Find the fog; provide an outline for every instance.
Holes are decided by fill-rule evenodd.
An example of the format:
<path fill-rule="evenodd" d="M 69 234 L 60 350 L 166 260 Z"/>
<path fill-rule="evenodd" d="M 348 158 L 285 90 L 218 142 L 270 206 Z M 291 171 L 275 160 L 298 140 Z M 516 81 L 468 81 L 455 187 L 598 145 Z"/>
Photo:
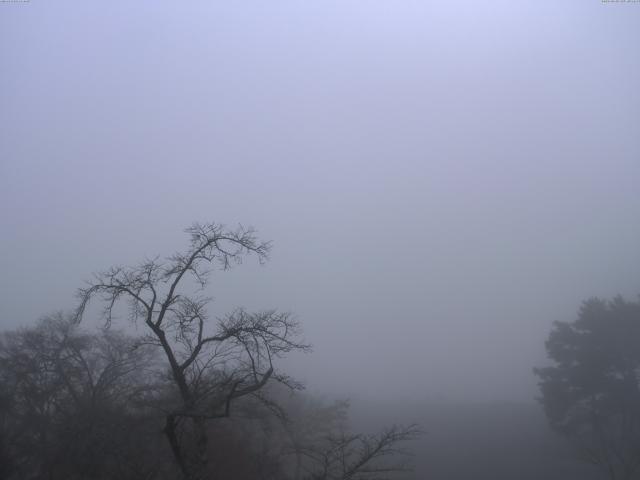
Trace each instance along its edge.
<path fill-rule="evenodd" d="M 75 308 L 75 292 L 94 272 L 181 250 L 188 240 L 182 230 L 195 221 L 250 225 L 274 245 L 270 260 L 263 267 L 250 260 L 230 271 L 213 274 L 213 313 L 223 314 L 240 305 L 250 309 L 275 308 L 296 313 L 314 353 L 289 356 L 282 367 L 318 394 L 386 405 L 513 402 L 533 404 L 539 393 L 532 367 L 546 364 L 544 344 L 554 320 L 573 321 L 581 301 L 593 296 L 634 298 L 640 291 L 640 108 L 640 4 L 591 1 L 458 2 L 354 0 L 243 2 L 31 2 L 0 4 L 0 220 L 0 329 L 27 326 L 45 313 Z"/>

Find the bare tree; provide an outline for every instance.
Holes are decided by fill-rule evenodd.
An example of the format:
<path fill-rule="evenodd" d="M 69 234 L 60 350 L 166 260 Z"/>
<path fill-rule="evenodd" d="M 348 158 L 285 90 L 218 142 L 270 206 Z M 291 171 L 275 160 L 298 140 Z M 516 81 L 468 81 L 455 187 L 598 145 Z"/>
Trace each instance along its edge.
<path fill-rule="evenodd" d="M 403 443 L 416 439 L 424 432 L 415 424 L 404 426 L 395 425 L 384 429 L 376 434 L 349 433 L 347 425 L 349 402 L 341 401 L 328 406 L 316 405 L 297 418 L 289 418 L 283 423 L 289 443 L 288 452 L 294 455 L 295 460 L 291 473 L 291 479 L 299 480 L 381 480 L 393 474 L 410 471 L 412 467 L 405 461 L 412 455 L 402 447 Z"/>
<path fill-rule="evenodd" d="M 110 466 L 123 463 L 123 471 L 134 463 L 122 462 L 120 448 L 124 435 L 124 425 L 128 426 L 128 436 L 132 435 L 131 418 L 135 415 L 132 406 L 140 393 L 148 391 L 154 378 L 148 374 L 153 365 L 153 352 L 148 348 L 135 348 L 134 339 L 114 331 L 91 333 L 80 331 L 70 317 L 59 313 L 44 318 L 36 327 L 3 333 L 0 338 L 0 435 L 4 441 L 5 468 L 11 466 L 10 473 L 5 472 L 6 478 L 95 479 L 109 478 Z M 132 478 L 120 474 L 118 478 Z"/>
<path fill-rule="evenodd" d="M 383 480 L 393 473 L 410 471 L 410 467 L 404 462 L 396 458 L 409 455 L 409 452 L 399 447 L 402 442 L 414 439 L 422 433 L 416 424 L 408 427 L 394 426 L 388 428 L 377 434 L 369 435 L 344 433 L 326 438 L 324 448 L 315 446 L 302 451 L 312 460 L 312 470 L 303 479 L 310 480 Z M 390 457 L 396 459 L 391 463 L 387 462 Z"/>
<path fill-rule="evenodd" d="M 143 323 L 147 331 L 144 342 L 161 347 L 167 362 L 170 378 L 179 400 L 167 411 L 164 431 L 174 457 L 186 479 L 195 480 L 203 478 L 207 469 L 207 421 L 229 416 L 234 400 L 257 393 L 271 380 L 277 380 L 295 388 L 298 384 L 275 371 L 274 360 L 293 350 L 307 351 L 310 347 L 301 340 L 299 324 L 290 314 L 273 311 L 250 313 L 241 308 L 212 322 L 207 309 L 212 299 L 203 294 L 214 267 L 225 270 L 254 254 L 261 263 L 268 259 L 270 243 L 257 240 L 254 229 L 240 227 L 234 230 L 212 223 L 193 225 L 185 231 L 191 236 L 187 250 L 162 260 L 157 257 L 132 267 L 115 267 L 96 275 L 87 287 L 79 290 L 79 306 L 75 317 L 80 320 L 90 299 L 97 296 L 104 302 L 104 319 L 107 326 L 111 324 L 118 304 L 125 300 L 131 321 Z"/>

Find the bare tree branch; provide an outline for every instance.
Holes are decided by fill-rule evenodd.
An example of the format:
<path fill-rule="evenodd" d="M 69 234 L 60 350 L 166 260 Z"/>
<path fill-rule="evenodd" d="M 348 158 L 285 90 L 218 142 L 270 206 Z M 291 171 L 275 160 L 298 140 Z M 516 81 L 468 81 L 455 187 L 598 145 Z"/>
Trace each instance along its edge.
<path fill-rule="evenodd" d="M 163 350 L 173 382 L 181 401 L 167 416 L 165 433 L 178 463 L 188 479 L 196 479 L 201 473 L 203 459 L 197 459 L 184 450 L 177 431 L 183 427 L 182 419 L 190 419 L 194 424 L 194 430 L 200 437 L 196 444 L 206 445 L 206 430 L 199 425 L 202 421 L 229 416 L 232 402 L 236 399 L 257 393 L 272 379 L 284 381 L 288 378 L 276 373 L 273 360 L 293 351 L 310 351 L 310 346 L 302 341 L 299 323 L 289 314 L 271 310 L 252 314 L 240 308 L 214 322 L 210 322 L 207 310 L 212 298 L 200 296 L 196 292 L 205 288 L 214 265 L 225 271 L 249 255 L 255 255 L 260 263 L 267 261 L 271 243 L 258 241 L 254 229 L 240 226 L 233 231 L 215 223 L 196 224 L 185 230 L 191 239 L 186 251 L 173 254 L 162 261 L 157 257 L 132 267 L 115 267 L 96 275 L 94 281 L 78 291 L 79 303 L 75 318 L 80 321 L 91 298 L 98 297 L 104 304 L 103 317 L 107 328 L 115 318 L 115 309 L 123 299 L 132 321 L 143 319 L 148 331 L 142 343 L 159 346 Z"/>

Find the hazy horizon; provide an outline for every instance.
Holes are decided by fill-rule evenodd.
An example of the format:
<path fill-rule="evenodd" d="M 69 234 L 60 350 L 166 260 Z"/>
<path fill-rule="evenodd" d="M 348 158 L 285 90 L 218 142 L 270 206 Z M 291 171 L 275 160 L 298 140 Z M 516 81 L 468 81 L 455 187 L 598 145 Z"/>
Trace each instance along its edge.
<path fill-rule="evenodd" d="M 545 363 L 544 341 L 554 320 L 573 320 L 580 303 L 591 296 L 635 298 L 640 291 L 640 108 L 639 5 L 578 1 L 492 2 L 356 1 L 198 2 L 31 2 L 0 4 L 3 74 L 0 78 L 0 166 L 1 330 L 33 324 L 43 314 L 75 307 L 74 291 L 96 271 L 178 251 L 187 244 L 183 229 L 195 221 L 250 225 L 274 245 L 271 261 L 261 267 L 249 261 L 230 272 L 215 275 L 212 291 L 217 315 L 242 305 L 250 309 L 276 308 L 296 313 L 315 352 L 284 361 L 284 370 L 303 380 L 312 392 L 383 402 L 428 398 L 476 402 L 534 401 L 537 391 L 532 368 Z"/>

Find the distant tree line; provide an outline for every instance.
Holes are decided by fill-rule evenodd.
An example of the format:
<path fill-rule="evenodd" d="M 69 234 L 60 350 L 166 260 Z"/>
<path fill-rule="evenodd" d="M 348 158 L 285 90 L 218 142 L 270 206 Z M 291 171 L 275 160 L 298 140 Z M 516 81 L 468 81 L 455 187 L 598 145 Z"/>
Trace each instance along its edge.
<path fill-rule="evenodd" d="M 13 480 L 168 479 L 202 480 L 207 479 L 375 479 L 408 469 L 401 444 L 420 435 L 417 426 L 393 426 L 372 436 L 349 432 L 346 402 L 323 405 L 298 392 L 303 386 L 277 369 L 277 360 L 293 351 L 307 352 L 310 347 L 301 338 L 301 326 L 290 314 L 271 311 L 252 313 L 239 309 L 214 320 L 209 313 L 211 298 L 204 294 L 212 268 L 225 270 L 252 254 L 261 262 L 267 259 L 271 244 L 258 241 L 252 229 L 229 229 L 217 224 L 194 225 L 187 230 L 191 240 L 187 249 L 160 261 L 159 256 L 131 267 L 115 267 L 98 274 L 86 287 L 79 290 L 79 307 L 71 314 L 58 313 L 44 318 L 36 325 L 0 335 L 0 478 Z M 102 304 L 103 328 L 92 330 L 82 326 L 89 302 L 96 297 Z M 145 331 L 141 336 L 128 336 L 111 325 L 122 312 Z"/>

